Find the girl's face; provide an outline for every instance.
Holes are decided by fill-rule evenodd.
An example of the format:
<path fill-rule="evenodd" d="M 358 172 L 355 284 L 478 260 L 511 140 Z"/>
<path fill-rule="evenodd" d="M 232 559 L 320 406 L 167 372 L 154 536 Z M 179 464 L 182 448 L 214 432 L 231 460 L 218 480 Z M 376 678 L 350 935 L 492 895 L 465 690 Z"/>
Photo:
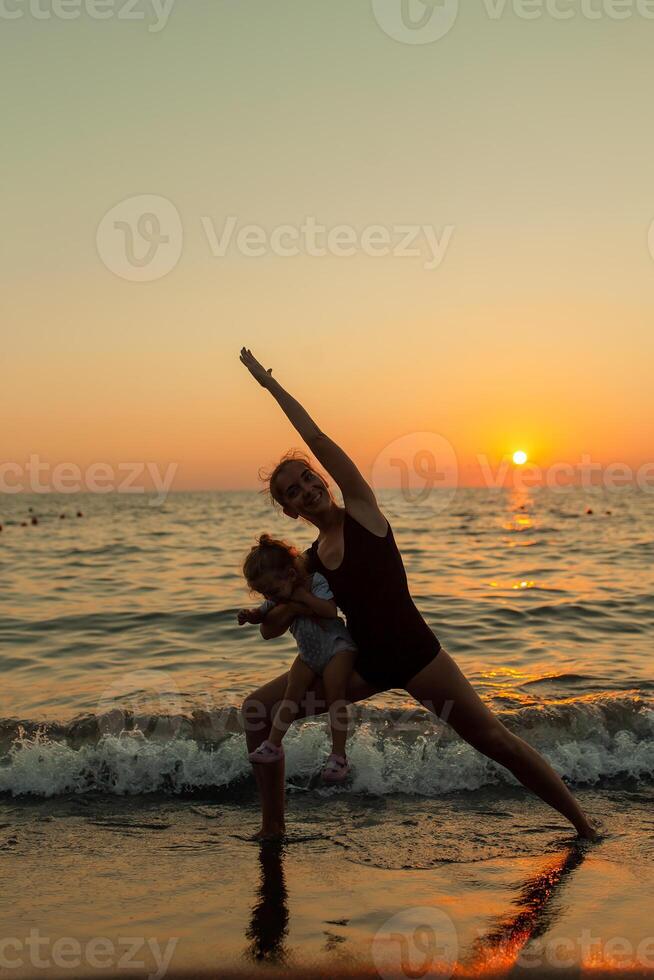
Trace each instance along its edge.
<path fill-rule="evenodd" d="M 281 470 L 275 479 L 275 488 L 276 494 L 287 516 L 295 518 L 304 517 L 310 521 L 314 518 L 329 510 L 333 502 L 328 488 L 322 478 L 301 460 L 294 460 L 288 462 Z"/>
<path fill-rule="evenodd" d="M 292 594 L 297 584 L 297 574 L 293 569 L 289 569 L 286 574 L 272 573 L 267 573 L 263 575 L 253 584 L 253 588 L 267 599 L 276 602 L 284 602 L 290 600 Z"/>

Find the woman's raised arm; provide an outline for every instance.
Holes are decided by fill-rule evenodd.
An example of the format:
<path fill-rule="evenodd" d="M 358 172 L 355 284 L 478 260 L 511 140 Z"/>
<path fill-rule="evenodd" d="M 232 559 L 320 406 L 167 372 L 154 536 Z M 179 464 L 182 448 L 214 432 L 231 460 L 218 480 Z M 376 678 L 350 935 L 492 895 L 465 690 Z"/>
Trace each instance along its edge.
<path fill-rule="evenodd" d="M 320 463 L 327 471 L 339 487 L 347 504 L 348 500 L 360 501 L 370 505 L 379 513 L 377 502 L 373 491 L 352 461 L 342 449 L 320 429 L 299 402 L 290 395 L 272 376 L 272 369 L 265 370 L 248 349 L 242 348 L 239 358 L 257 381 L 272 394 L 286 416 Z"/>

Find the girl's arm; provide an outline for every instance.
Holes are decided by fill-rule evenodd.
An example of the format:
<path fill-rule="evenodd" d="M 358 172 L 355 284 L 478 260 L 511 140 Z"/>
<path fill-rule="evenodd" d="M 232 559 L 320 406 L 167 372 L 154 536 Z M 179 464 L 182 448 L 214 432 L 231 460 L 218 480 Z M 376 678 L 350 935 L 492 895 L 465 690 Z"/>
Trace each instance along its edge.
<path fill-rule="evenodd" d="M 280 636 L 286 632 L 293 621 L 299 615 L 316 615 L 303 601 L 291 601 L 286 603 L 279 603 L 267 613 L 260 626 L 260 632 L 262 636 L 266 640 Z"/>
<path fill-rule="evenodd" d="M 309 590 L 303 587 L 297 587 L 293 593 L 293 600 L 302 602 L 305 606 L 309 608 L 314 615 L 320 618 L 334 618 L 338 616 L 338 611 L 335 601 L 321 598 L 312 594 Z"/>
<path fill-rule="evenodd" d="M 342 492 L 347 509 L 349 504 L 354 503 L 357 514 L 367 516 L 366 525 L 375 533 L 383 534 L 386 530 L 386 521 L 378 507 L 374 493 L 353 462 L 339 446 L 323 433 L 306 411 L 272 376 L 272 369 L 265 370 L 248 349 L 243 348 L 239 358 L 257 381 L 271 393 L 288 419 L 319 461 L 336 482 Z"/>
<path fill-rule="evenodd" d="M 260 626 L 260 632 L 262 637 L 266 640 L 278 637 L 284 634 L 288 629 L 296 615 L 296 613 L 288 608 L 290 604 L 277 604 L 275 608 L 269 611 Z"/>

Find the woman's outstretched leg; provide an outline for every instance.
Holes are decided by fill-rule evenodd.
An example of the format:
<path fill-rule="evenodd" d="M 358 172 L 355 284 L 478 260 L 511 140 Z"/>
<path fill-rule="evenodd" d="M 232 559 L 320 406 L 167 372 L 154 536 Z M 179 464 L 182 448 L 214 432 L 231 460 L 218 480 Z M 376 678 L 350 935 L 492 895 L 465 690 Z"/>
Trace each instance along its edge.
<path fill-rule="evenodd" d="M 249 752 L 254 751 L 261 742 L 268 738 L 277 704 L 283 699 L 287 687 L 288 673 L 281 675 L 255 691 L 245 699 L 242 710 L 243 723 Z M 260 798 L 262 814 L 262 827 L 258 836 L 267 838 L 280 837 L 285 833 L 284 811 L 285 793 L 285 781 L 284 760 L 264 766 L 257 765 L 253 767 Z M 325 694 L 322 682 L 319 678 L 309 690 L 301 704 L 300 717 L 324 713 L 327 709 Z M 377 692 L 354 671 L 350 676 L 347 687 L 346 699 L 353 703 L 367 698 Z"/>
<path fill-rule="evenodd" d="M 436 658 L 407 684 L 408 692 L 426 707 L 448 722 L 462 738 L 483 754 L 506 767 L 524 785 L 568 819 L 574 826 L 581 837 L 592 839 L 597 833 L 564 782 L 542 755 L 522 739 L 510 732 L 479 697 L 446 650 L 441 650 Z"/>

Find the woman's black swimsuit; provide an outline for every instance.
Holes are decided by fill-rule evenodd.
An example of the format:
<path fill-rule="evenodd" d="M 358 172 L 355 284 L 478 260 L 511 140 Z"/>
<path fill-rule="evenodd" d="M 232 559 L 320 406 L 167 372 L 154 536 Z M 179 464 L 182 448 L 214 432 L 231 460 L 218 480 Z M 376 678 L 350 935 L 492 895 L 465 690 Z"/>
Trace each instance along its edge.
<path fill-rule="evenodd" d="M 344 555 L 342 563 L 334 570 L 325 567 L 318 556 L 318 540 L 314 542 L 307 553 L 309 571 L 319 571 L 327 579 L 337 604 L 346 615 L 348 628 L 359 650 L 355 665 L 357 672 L 369 683 L 378 689 L 405 688 L 407 683 L 435 658 L 441 648 L 439 641 L 423 619 L 410 596 L 405 569 L 389 523 L 385 537 L 380 537 L 365 528 L 345 510 L 343 527 Z"/>

